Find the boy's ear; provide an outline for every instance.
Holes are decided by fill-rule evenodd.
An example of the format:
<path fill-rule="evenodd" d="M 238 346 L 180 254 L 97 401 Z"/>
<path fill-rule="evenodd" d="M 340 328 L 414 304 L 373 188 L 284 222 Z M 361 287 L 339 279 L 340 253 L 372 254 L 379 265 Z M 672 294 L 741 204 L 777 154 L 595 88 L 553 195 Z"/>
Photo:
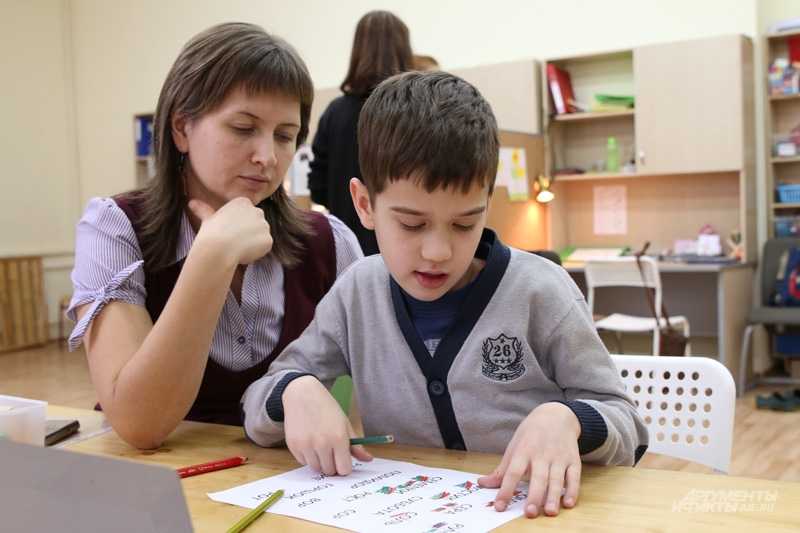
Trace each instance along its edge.
<path fill-rule="evenodd" d="M 187 129 L 188 121 L 184 115 L 173 114 L 170 123 L 173 141 L 178 150 L 183 153 L 187 153 L 189 149 L 188 137 L 186 131 Z"/>
<path fill-rule="evenodd" d="M 371 201 L 366 186 L 360 179 L 353 177 L 350 181 L 349 185 L 352 201 L 362 225 L 367 229 L 374 230 L 373 210 L 371 205 Z"/>

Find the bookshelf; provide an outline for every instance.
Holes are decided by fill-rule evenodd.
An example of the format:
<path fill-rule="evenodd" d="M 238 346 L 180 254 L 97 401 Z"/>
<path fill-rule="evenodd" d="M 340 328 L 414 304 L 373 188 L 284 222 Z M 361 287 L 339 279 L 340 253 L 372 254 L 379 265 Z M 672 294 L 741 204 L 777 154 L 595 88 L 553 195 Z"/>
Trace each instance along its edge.
<path fill-rule="evenodd" d="M 133 187 L 138 188 L 144 185 L 155 173 L 155 163 L 152 146 L 152 126 L 154 118 L 154 113 L 139 113 L 134 115 L 133 120 L 133 138 L 134 140 L 133 149 L 135 168 L 135 183 Z M 150 126 L 150 131 L 144 134 L 143 130 L 149 122 Z M 151 142 L 147 142 L 149 138 Z"/>
<path fill-rule="evenodd" d="M 694 238 L 703 224 L 712 224 L 724 241 L 731 231 L 741 231 L 747 261 L 756 259 L 755 163 L 753 127 L 752 41 L 741 34 L 716 37 L 643 46 L 635 48 L 580 56 L 552 58 L 542 62 L 542 87 L 543 129 L 546 136 L 546 170 L 552 177 L 558 169 L 578 169 L 584 172 L 556 176 L 553 187 L 556 197 L 549 207 L 550 248 L 558 249 L 568 246 L 639 246 L 648 239 L 654 251 L 671 248 L 676 239 Z M 590 105 L 598 93 L 635 96 L 635 108 L 612 111 L 556 114 L 547 81 L 547 66 L 550 62 L 569 73 L 576 102 Z M 600 185 L 626 187 L 628 228 L 625 235 L 594 235 L 592 190 Z M 619 150 L 619 171 L 606 172 L 607 138 L 614 136 Z"/>
<path fill-rule="evenodd" d="M 800 229 L 800 202 L 781 202 L 778 191 L 780 185 L 800 185 L 800 142 L 796 142 L 796 155 L 781 155 L 777 153 L 776 145 L 779 140 L 791 141 L 790 133 L 795 127 L 800 128 L 800 92 L 786 94 L 774 92 L 767 72 L 760 78 L 766 85 L 765 121 L 767 160 L 766 187 L 767 193 L 768 233 L 770 237 L 785 236 L 785 230 L 794 226 Z M 791 37 L 800 38 L 800 32 L 795 31 L 767 35 L 765 39 L 764 54 L 764 63 L 767 69 L 778 59 L 789 59 L 789 41 Z"/>

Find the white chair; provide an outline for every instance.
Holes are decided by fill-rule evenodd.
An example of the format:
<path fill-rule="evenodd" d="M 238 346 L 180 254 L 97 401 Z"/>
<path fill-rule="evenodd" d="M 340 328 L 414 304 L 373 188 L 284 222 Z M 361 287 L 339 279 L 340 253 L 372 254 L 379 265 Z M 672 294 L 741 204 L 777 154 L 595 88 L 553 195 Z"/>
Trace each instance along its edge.
<path fill-rule="evenodd" d="M 616 313 L 595 321 L 595 327 L 600 330 L 606 330 L 616 332 L 618 347 L 621 352 L 621 333 L 653 332 L 653 355 L 660 355 L 659 345 L 661 328 L 666 327 L 667 323 L 662 314 L 662 285 L 657 261 L 649 257 L 641 257 L 642 272 L 641 274 L 634 257 L 621 257 L 602 261 L 592 260 L 585 263 L 585 276 L 587 288 L 587 301 L 590 311 L 594 317 L 595 287 L 637 287 L 653 289 L 655 308 L 661 327 L 659 328 L 655 318 L 651 316 L 642 317 Z M 681 328 L 685 337 L 690 338 L 689 320 L 683 316 L 670 316 L 670 324 L 674 327 Z M 687 341 L 686 355 L 691 355 L 691 345 Z M 646 302 L 647 295 L 642 293 L 641 298 Z"/>
<path fill-rule="evenodd" d="M 716 360 L 704 357 L 654 357 L 647 355 L 611 355 L 628 393 L 633 399 L 648 429 L 649 437 L 648 451 L 699 463 L 708 466 L 721 473 L 728 473 L 731 458 L 735 405 L 735 387 L 733 378 L 727 368 Z"/>

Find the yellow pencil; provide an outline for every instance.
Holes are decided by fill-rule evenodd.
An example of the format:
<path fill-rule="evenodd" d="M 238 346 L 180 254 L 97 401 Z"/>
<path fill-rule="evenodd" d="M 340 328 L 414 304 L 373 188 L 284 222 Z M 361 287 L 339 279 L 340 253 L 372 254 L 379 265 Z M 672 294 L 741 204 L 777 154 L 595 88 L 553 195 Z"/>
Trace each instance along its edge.
<path fill-rule="evenodd" d="M 282 489 L 276 491 L 254 509 L 252 510 L 229 529 L 226 533 L 239 533 L 249 526 L 254 521 L 265 512 L 265 510 L 283 496 L 284 492 Z"/>

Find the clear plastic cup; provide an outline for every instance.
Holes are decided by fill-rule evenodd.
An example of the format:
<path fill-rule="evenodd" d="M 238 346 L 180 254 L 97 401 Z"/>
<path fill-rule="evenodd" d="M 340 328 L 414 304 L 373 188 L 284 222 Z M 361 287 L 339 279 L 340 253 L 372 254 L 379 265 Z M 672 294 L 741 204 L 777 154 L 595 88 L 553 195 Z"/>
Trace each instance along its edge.
<path fill-rule="evenodd" d="M 44 446 L 47 402 L 11 396 L 0 395 L 0 438 L 6 438 L 15 442 L 30 444 Z"/>

